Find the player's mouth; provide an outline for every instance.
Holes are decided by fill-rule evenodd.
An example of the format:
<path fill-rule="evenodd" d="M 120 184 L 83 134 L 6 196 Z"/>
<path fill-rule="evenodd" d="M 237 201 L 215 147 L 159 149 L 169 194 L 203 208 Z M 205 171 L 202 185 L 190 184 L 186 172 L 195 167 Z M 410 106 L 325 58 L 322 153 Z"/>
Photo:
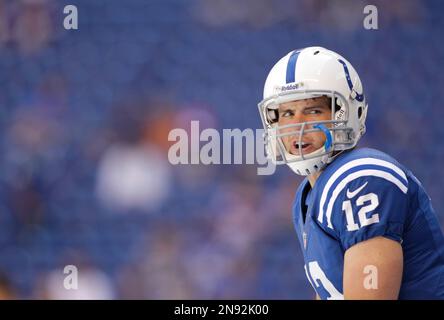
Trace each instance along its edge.
<path fill-rule="evenodd" d="M 296 141 L 292 141 L 291 146 L 290 154 L 291 153 L 295 155 L 300 155 L 301 153 L 305 155 L 314 151 L 314 148 L 312 144 L 313 143 L 301 141 L 300 144 L 298 140 Z"/>

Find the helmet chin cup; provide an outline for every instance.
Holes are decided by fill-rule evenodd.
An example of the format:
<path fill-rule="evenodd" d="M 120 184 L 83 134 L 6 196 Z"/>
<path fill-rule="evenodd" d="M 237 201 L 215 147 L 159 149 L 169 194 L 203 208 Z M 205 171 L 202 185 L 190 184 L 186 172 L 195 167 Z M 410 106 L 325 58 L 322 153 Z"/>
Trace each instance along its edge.
<path fill-rule="evenodd" d="M 330 154 L 326 152 L 325 148 L 323 147 L 311 153 L 306 156 L 313 156 L 313 158 L 307 159 L 302 161 L 288 162 L 287 164 L 293 172 L 299 175 L 307 176 L 320 171 L 326 166 L 329 161 Z"/>

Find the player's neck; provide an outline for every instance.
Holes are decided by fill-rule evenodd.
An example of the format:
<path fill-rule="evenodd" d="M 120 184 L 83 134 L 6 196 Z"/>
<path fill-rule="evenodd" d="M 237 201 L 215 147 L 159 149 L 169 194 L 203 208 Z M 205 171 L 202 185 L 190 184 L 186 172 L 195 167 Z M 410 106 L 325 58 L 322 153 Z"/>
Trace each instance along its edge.
<path fill-rule="evenodd" d="M 318 171 L 320 172 L 316 172 L 308 176 L 307 177 L 312 189 L 313 189 L 316 182 L 320 175 L 321 175 L 322 171 Z"/>

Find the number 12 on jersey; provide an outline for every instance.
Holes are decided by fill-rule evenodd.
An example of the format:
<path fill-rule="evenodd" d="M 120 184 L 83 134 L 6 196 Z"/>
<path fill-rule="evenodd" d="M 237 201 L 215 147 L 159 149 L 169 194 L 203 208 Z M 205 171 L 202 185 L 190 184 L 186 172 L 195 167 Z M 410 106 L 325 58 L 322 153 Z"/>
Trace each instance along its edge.
<path fill-rule="evenodd" d="M 377 194 L 371 193 L 360 196 L 356 201 L 356 204 L 358 207 L 363 206 L 358 212 L 360 226 L 355 221 L 353 213 L 352 204 L 351 200 L 347 200 L 343 202 L 342 206 L 342 210 L 345 211 L 347 223 L 347 231 L 355 231 L 362 227 L 367 226 L 371 224 L 379 222 L 379 217 L 378 213 L 373 213 L 369 218 L 366 214 L 375 210 L 379 204 L 379 200 Z M 364 206 L 362 205 L 367 204 Z"/>

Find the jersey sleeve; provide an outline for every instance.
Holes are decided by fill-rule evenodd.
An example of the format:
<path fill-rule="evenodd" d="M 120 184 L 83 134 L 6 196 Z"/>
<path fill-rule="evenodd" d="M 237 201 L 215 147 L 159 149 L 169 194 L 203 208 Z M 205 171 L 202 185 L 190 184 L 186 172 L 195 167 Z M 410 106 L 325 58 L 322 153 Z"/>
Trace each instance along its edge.
<path fill-rule="evenodd" d="M 409 205 L 408 202 L 408 183 L 406 179 L 390 174 L 385 173 L 381 174 L 373 175 L 362 176 L 349 181 L 344 181 L 338 185 L 331 199 L 329 218 L 330 226 L 340 241 L 344 250 L 345 251 L 352 246 L 358 243 L 375 237 L 382 236 L 396 241 L 401 243 Z"/>

